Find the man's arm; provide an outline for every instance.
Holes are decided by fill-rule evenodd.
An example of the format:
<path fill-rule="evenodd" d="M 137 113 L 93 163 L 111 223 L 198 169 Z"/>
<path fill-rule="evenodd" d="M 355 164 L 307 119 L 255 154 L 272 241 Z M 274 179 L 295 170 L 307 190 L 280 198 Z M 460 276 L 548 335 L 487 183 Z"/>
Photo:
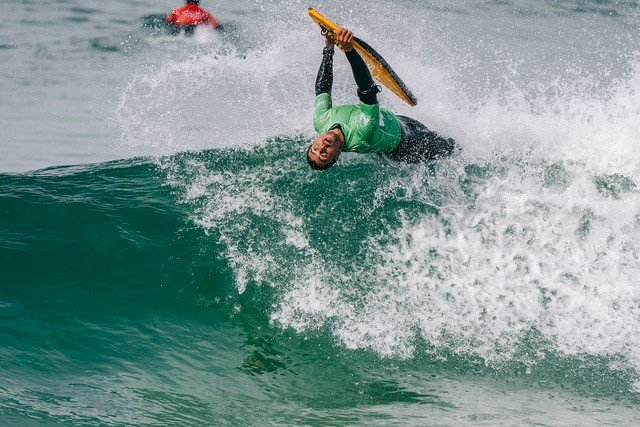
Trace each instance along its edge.
<path fill-rule="evenodd" d="M 351 66 L 355 81 L 358 87 L 357 94 L 361 102 L 368 105 L 373 105 L 378 103 L 377 94 L 381 89 L 375 84 L 368 68 L 362 58 L 356 50 L 352 48 L 352 50 L 345 52 L 345 54 Z"/>
<path fill-rule="evenodd" d="M 353 35 L 349 30 L 341 29 L 337 33 L 337 44 L 344 52 L 351 66 L 355 81 L 358 87 L 357 95 L 362 103 L 369 105 L 373 105 L 378 103 L 376 94 L 381 90 L 374 82 L 370 72 L 364 61 L 357 51 L 353 47 Z"/>
<path fill-rule="evenodd" d="M 323 58 L 317 76 L 315 84 L 315 91 L 316 95 L 313 122 L 315 130 L 319 133 L 326 131 L 324 128 L 328 111 L 332 108 L 331 92 L 333 80 L 333 66 L 334 44 L 333 37 L 325 35 L 327 38 L 326 46 L 323 50 Z"/>
<path fill-rule="evenodd" d="M 317 76 L 315 84 L 315 94 L 317 96 L 323 93 L 331 94 L 333 79 L 333 64 L 334 46 L 328 44 L 323 50 L 323 57 Z"/>

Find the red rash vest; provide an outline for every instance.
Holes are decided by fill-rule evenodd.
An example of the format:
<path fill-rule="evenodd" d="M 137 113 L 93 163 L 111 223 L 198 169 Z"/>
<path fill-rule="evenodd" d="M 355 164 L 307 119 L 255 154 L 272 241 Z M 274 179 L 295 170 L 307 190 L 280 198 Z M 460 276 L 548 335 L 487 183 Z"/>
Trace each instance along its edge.
<path fill-rule="evenodd" d="M 178 26 L 193 25 L 200 25 L 208 22 L 214 28 L 218 26 L 218 22 L 213 15 L 195 3 L 190 3 L 186 5 L 175 9 L 166 17 L 165 22 L 174 24 Z"/>

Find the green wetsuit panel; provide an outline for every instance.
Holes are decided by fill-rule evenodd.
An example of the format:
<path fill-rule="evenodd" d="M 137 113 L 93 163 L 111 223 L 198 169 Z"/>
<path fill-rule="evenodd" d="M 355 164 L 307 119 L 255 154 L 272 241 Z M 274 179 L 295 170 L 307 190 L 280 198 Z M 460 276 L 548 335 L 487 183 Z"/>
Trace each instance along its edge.
<path fill-rule="evenodd" d="M 323 93 L 316 96 L 313 124 L 316 131 L 321 135 L 337 125 L 340 126 L 345 137 L 345 145 L 342 151 L 349 151 L 363 153 L 381 152 L 386 153 L 390 152 L 399 144 L 401 137 L 401 127 L 395 114 L 388 110 L 380 108 L 379 104 L 369 105 L 362 103 L 358 105 L 344 105 L 332 108 L 331 96 L 327 93 Z"/>

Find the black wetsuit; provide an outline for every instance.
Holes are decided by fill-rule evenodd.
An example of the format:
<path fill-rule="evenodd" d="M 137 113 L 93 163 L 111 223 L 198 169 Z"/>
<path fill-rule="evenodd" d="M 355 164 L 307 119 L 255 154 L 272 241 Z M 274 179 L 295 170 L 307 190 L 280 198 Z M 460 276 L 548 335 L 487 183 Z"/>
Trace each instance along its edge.
<path fill-rule="evenodd" d="M 194 35 L 197 25 L 192 24 L 184 25 L 180 26 L 172 23 L 168 23 L 167 25 L 168 31 L 170 35 L 179 35 L 183 30 L 185 35 L 185 36 L 190 37 Z"/>
<path fill-rule="evenodd" d="M 402 127 L 402 134 L 401 141 L 394 150 L 386 154 L 390 159 L 411 163 L 417 163 L 425 161 L 433 160 L 448 156 L 454 152 L 456 145 L 454 140 L 450 138 L 445 138 L 430 130 L 426 126 L 414 119 L 404 116 L 396 116 Z"/>
<path fill-rule="evenodd" d="M 417 163 L 441 158 L 452 154 L 456 145 L 454 139 L 441 137 L 416 120 L 405 116 L 396 116 L 401 128 L 401 142 L 391 151 L 384 154 L 389 158 L 398 161 L 410 163 Z M 357 94 L 361 102 L 368 105 L 378 104 L 377 94 L 381 88 L 375 84 L 369 70 L 360 55 L 353 49 L 345 54 L 351 66 L 355 81 L 358 87 Z M 333 47 L 325 47 L 323 51 L 323 59 L 318 72 L 315 87 L 316 96 L 325 93 L 331 93 L 333 78 Z"/>

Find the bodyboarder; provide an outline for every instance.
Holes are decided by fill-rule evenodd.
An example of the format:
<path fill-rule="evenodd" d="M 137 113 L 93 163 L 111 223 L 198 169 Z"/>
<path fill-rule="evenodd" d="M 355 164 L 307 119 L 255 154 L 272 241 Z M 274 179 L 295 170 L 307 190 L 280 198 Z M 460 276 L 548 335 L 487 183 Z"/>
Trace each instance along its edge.
<path fill-rule="evenodd" d="M 324 33 L 327 41 L 324 49 L 322 62 L 316 79 L 315 90 L 316 95 L 313 122 L 314 128 L 319 135 L 307 150 L 307 160 L 310 167 L 317 170 L 326 170 L 336 162 L 341 152 L 346 151 L 362 153 L 380 153 L 394 160 L 411 163 L 415 163 L 437 159 L 450 155 L 454 151 L 455 143 L 453 139 L 441 137 L 417 121 L 408 117 L 397 115 L 386 109 L 380 108 L 377 98 L 380 87 L 375 84 L 364 61 L 353 47 L 353 35 L 348 29 L 338 29 L 335 34 Z M 360 101 L 359 105 L 345 105 L 332 107 L 331 91 L 333 80 L 333 60 L 334 48 L 336 44 L 345 54 L 349 62 L 358 88 L 357 94 Z"/>
<path fill-rule="evenodd" d="M 213 28 L 219 28 L 219 23 L 215 17 L 209 12 L 199 6 L 199 0 L 186 0 L 186 4 L 183 6 L 175 9 L 165 18 L 165 22 L 172 25 L 175 31 L 178 32 L 183 29 L 187 35 L 192 35 L 196 27 L 200 25 L 207 25 Z"/>

